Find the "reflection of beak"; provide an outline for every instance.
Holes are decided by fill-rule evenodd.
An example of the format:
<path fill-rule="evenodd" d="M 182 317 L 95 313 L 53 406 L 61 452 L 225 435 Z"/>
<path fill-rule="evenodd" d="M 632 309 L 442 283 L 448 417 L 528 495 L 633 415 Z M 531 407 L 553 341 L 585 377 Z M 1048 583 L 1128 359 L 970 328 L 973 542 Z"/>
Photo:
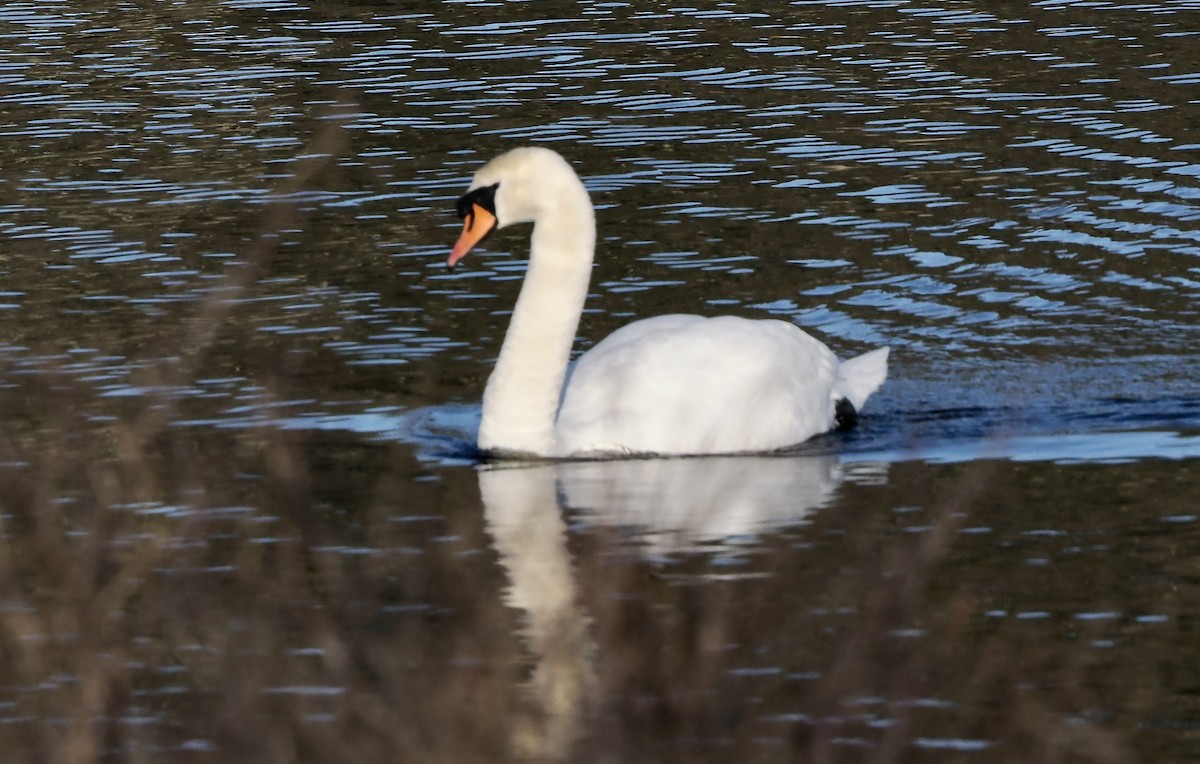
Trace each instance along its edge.
<path fill-rule="evenodd" d="M 475 246 L 492 231 L 497 222 L 496 216 L 478 204 L 473 204 L 470 211 L 466 216 L 463 230 L 449 257 L 447 264 L 451 269 Z"/>

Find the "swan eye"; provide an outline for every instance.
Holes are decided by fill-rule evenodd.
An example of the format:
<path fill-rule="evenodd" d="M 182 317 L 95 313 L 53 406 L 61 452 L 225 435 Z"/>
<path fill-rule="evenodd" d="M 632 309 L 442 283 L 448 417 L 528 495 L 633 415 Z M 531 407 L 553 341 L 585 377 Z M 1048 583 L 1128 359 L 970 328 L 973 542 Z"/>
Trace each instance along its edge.
<path fill-rule="evenodd" d="M 456 203 L 456 211 L 460 219 L 465 219 L 469 216 L 473 216 L 473 208 L 477 205 L 495 216 L 495 196 L 499 183 L 491 185 L 475 189 L 460 197 Z"/>

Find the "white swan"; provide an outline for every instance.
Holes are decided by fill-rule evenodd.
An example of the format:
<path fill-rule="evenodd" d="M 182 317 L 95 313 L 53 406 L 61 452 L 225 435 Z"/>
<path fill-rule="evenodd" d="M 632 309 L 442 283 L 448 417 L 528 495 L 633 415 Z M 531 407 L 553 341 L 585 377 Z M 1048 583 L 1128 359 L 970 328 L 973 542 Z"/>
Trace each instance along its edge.
<path fill-rule="evenodd" d="M 881 348 L 840 364 L 828 347 L 789 322 L 723 316 L 667 315 L 636 321 L 611 334 L 568 367 L 571 349 L 587 293 L 594 253 L 595 223 L 591 200 L 578 176 L 561 156 L 546 148 L 528 147 L 511 150 L 482 167 L 456 206 L 465 226 L 447 262 L 452 268 L 492 229 L 533 221 L 528 269 L 500 353 L 484 394 L 478 447 L 488 453 L 556 458 L 624 454 L 692 455 L 771 451 L 791 446 L 857 418 L 857 411 L 886 378 L 888 348 Z"/>

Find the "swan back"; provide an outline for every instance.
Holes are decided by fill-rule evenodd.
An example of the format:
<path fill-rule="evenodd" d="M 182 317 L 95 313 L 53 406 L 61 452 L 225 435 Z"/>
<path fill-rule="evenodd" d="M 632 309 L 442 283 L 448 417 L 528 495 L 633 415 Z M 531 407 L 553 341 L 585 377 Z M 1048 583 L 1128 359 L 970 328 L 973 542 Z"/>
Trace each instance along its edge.
<path fill-rule="evenodd" d="M 838 377 L 838 359 L 825 345 L 788 322 L 724 316 L 712 318 L 690 315 L 667 315 L 639 321 L 619 329 L 579 359 L 571 376 L 556 423 L 559 455 L 611 453 L 707 454 L 767 451 L 792 446 L 832 427 L 836 400 L 832 392 Z"/>

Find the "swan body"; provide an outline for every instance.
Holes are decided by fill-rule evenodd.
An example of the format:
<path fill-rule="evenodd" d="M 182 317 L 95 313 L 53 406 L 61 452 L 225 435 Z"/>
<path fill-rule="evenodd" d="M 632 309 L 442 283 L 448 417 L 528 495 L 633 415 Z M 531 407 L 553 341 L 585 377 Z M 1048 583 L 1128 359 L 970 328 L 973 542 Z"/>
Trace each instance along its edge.
<path fill-rule="evenodd" d="M 528 269 L 494 370 L 485 388 L 478 446 L 487 453 L 555 458 L 613 455 L 692 455 L 771 451 L 792 446 L 855 419 L 857 411 L 886 378 L 888 348 L 881 348 L 841 363 L 829 348 L 791 323 L 773 319 L 753 320 L 731 316 L 666 315 L 637 321 L 614 332 L 570 365 L 570 353 L 588 289 L 595 244 L 594 210 L 582 182 L 562 156 L 546 148 L 528 147 L 511 150 L 481 168 L 457 206 L 465 226 L 448 262 L 452 268 L 492 229 L 523 222 L 534 222 Z"/>

